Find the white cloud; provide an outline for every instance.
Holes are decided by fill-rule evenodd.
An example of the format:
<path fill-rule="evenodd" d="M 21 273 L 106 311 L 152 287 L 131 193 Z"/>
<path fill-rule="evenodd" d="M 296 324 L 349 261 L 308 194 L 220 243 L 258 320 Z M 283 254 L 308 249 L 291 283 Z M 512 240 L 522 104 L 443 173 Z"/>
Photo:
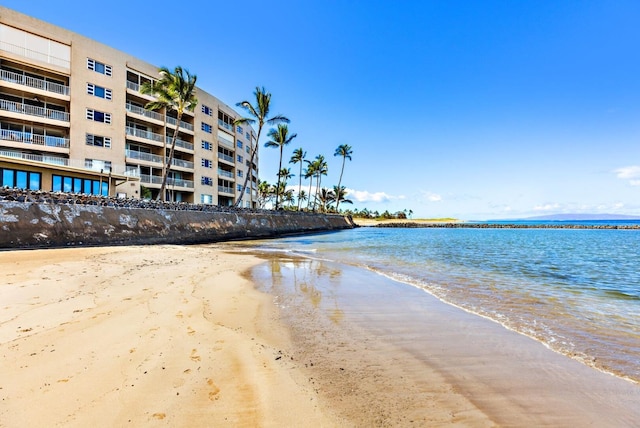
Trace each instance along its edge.
<path fill-rule="evenodd" d="M 629 180 L 629 184 L 633 186 L 640 186 L 640 166 L 635 165 L 633 166 L 628 166 L 619 168 L 613 171 L 619 179 Z"/>
<path fill-rule="evenodd" d="M 362 191 L 351 189 L 346 189 L 347 194 L 347 198 L 359 202 L 388 202 L 392 200 L 401 200 L 406 198 L 402 195 L 396 196 L 390 195 L 384 192 L 376 192 Z"/>
<path fill-rule="evenodd" d="M 548 211 L 557 210 L 561 207 L 560 206 L 559 204 L 545 204 L 543 205 L 538 205 L 533 208 L 534 211 Z"/>

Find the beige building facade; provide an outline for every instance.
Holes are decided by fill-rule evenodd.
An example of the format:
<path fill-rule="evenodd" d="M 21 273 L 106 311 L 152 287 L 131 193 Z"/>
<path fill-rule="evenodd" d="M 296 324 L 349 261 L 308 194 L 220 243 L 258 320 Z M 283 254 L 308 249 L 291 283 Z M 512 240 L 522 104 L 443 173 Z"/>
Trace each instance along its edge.
<path fill-rule="evenodd" d="M 242 202 L 242 207 L 252 207 L 256 199 L 258 176 L 257 158 L 250 164 L 250 149 L 257 144 L 254 129 L 232 125 L 240 115 L 232 108 L 204 90 L 197 88 L 198 105 L 194 112 L 186 112 L 179 123 L 174 112 L 150 111 L 143 107 L 154 98 L 140 92 L 140 85 L 158 77 L 157 67 L 90 39 L 6 8 L 0 6 L 0 185 L 27 189 L 138 198 L 158 195 L 161 186 L 164 166 L 173 134 L 177 133 L 176 152 L 169 172 L 167 200 L 228 206 L 233 204 L 239 196 L 246 175 L 250 173 L 250 181 Z"/>

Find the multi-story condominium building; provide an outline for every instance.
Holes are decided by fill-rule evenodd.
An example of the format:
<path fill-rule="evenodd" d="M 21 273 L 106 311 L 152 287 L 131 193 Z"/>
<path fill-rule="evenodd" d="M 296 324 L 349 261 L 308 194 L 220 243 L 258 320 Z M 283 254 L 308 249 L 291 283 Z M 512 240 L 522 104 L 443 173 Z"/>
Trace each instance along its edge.
<path fill-rule="evenodd" d="M 140 198 L 144 192 L 155 197 L 160 190 L 165 162 L 172 136 L 177 133 L 176 151 L 168 176 L 168 199 L 175 201 L 227 205 L 233 204 L 239 196 L 246 174 L 251 175 L 241 206 L 252 206 L 257 190 L 258 176 L 257 157 L 250 165 L 250 149 L 257 144 L 253 128 L 234 126 L 234 120 L 240 116 L 234 109 L 200 88 L 196 92 L 198 105 L 195 111 L 185 113 L 179 123 L 173 111 L 147 111 L 144 106 L 154 98 L 140 92 L 140 85 L 159 77 L 157 67 L 90 39 L 6 8 L 0 6 L 0 185 L 29 189 Z"/>

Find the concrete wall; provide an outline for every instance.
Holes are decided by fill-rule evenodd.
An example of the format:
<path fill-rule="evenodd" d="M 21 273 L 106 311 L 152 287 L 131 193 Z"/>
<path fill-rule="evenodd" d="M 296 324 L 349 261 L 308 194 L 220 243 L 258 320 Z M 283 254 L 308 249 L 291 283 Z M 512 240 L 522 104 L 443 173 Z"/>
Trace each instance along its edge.
<path fill-rule="evenodd" d="M 130 245 L 145 244 L 185 244 L 208 243 L 228 240 L 273 237 L 285 235 L 345 229 L 354 227 L 351 219 L 345 216 L 289 212 L 249 211 L 239 210 L 235 212 L 210 212 L 164 209 L 152 209 L 91 205 L 1 200 L 0 205 L 0 249 L 39 248 L 78 246 Z"/>

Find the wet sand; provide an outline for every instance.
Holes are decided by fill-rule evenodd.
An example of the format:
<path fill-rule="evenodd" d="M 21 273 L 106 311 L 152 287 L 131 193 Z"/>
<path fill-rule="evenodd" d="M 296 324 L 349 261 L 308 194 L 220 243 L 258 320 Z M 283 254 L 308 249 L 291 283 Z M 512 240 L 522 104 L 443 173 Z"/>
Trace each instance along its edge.
<path fill-rule="evenodd" d="M 229 245 L 183 247 L 168 246 L 93 248 L 0 252 L 0 427 L 54 426 L 228 426 L 239 427 L 321 426 L 325 427 L 376 426 L 633 426 L 640 418 L 640 388 L 552 352 L 532 340 L 509 331 L 492 322 L 444 304 L 421 291 L 360 269 L 279 256 L 224 252 L 238 247 Z"/>
<path fill-rule="evenodd" d="M 328 404 L 360 426 L 461 426 L 564 427 L 587 426 L 610 427 L 635 427 L 640 419 L 640 385 L 598 371 L 566 356 L 555 353 L 536 341 L 507 329 L 494 322 L 446 304 L 423 291 L 362 269 L 331 263 L 269 255 L 269 263 L 253 268 L 253 279 L 276 298 L 283 317 L 292 328 L 294 345 L 300 352 L 305 371 Z"/>

